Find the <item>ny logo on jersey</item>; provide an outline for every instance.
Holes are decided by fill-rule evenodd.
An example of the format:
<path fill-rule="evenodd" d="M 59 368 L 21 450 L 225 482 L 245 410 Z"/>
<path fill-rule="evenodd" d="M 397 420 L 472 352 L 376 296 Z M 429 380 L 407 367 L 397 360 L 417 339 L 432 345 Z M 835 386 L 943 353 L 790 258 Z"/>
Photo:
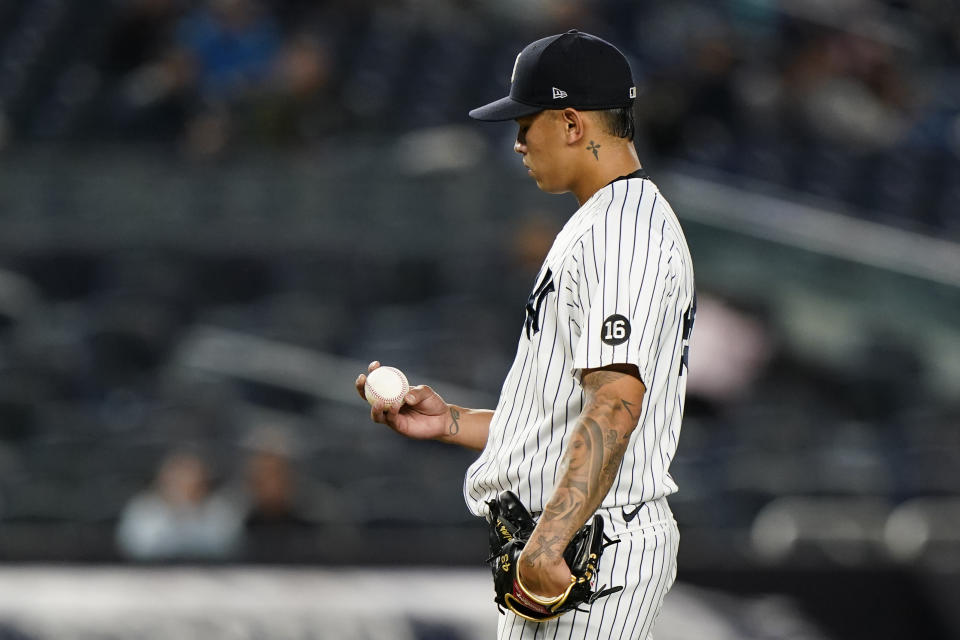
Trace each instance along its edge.
<path fill-rule="evenodd" d="M 540 312 L 544 300 L 549 293 L 555 291 L 555 287 L 552 278 L 552 270 L 548 267 L 540 283 L 535 290 L 528 298 L 526 306 L 526 311 L 525 328 L 528 339 L 531 338 L 533 333 L 539 332 L 540 328 Z"/>

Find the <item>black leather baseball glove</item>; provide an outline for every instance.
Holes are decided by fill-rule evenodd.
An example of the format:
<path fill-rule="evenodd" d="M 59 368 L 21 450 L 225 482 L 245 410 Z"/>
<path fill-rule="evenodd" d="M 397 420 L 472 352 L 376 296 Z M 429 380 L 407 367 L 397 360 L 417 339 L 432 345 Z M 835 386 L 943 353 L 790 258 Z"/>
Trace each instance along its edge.
<path fill-rule="evenodd" d="M 603 519 L 597 514 L 576 533 L 564 551 L 564 558 L 572 573 L 571 583 L 565 592 L 554 598 L 545 599 L 527 590 L 518 578 L 517 561 L 535 526 L 534 519 L 512 491 L 502 491 L 496 499 L 488 502 L 489 510 L 491 557 L 487 560 L 494 576 L 495 600 L 502 613 L 504 607 L 525 619 L 537 622 L 549 620 L 575 609 L 581 610 L 580 605 L 590 605 L 598 599 L 622 590 L 623 586 L 594 590 L 597 569 L 604 547 L 615 543 L 603 534 Z"/>

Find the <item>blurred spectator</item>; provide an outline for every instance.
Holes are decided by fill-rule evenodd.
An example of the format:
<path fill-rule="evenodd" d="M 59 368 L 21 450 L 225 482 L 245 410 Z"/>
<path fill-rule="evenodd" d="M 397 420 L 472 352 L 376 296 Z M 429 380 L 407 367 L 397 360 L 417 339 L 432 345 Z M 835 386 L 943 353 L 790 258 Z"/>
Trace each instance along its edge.
<path fill-rule="evenodd" d="M 768 319 L 757 313 L 741 308 L 729 301 L 707 294 L 698 295 L 696 321 L 690 348 L 695 357 L 691 361 L 689 372 L 688 391 L 693 396 L 699 396 L 719 405 L 724 405 L 743 399 L 770 360 L 775 348 Z"/>
<path fill-rule="evenodd" d="M 236 552 L 240 540 L 242 512 L 234 503 L 212 491 L 209 466 L 200 456 L 186 452 L 176 452 L 164 459 L 159 468 L 153 488 L 134 497 L 123 510 L 117 530 L 117 541 L 121 552 L 128 557 L 137 560 L 212 560 L 228 558 Z"/>
<path fill-rule="evenodd" d="M 812 133 L 819 139 L 868 150 L 891 147 L 900 141 L 907 127 L 906 111 L 907 93 L 896 62 L 899 58 L 892 44 L 885 40 L 883 28 L 877 25 L 875 32 L 868 35 L 843 31 L 825 30 L 805 41 L 792 57 L 784 75 L 788 100 L 801 131 Z"/>
<path fill-rule="evenodd" d="M 313 524 L 303 516 L 298 501 L 296 475 L 293 463 L 293 444 L 289 433 L 278 426 L 268 426 L 256 430 L 249 439 L 250 453 L 246 462 L 246 477 L 249 506 L 244 518 L 243 558 L 248 561 L 261 562 L 274 562 L 293 561 L 303 557 L 313 539 Z"/>
<path fill-rule="evenodd" d="M 265 81 L 270 70 L 272 61 L 281 44 L 280 33 L 272 17 L 254 0 L 208 0 L 201 8 L 185 16 L 177 26 L 177 44 L 195 66 L 198 90 L 203 100 L 210 103 L 228 102 L 241 96 L 247 91 Z"/>
<path fill-rule="evenodd" d="M 194 72 L 189 60 L 182 52 L 169 51 L 156 60 L 143 65 L 125 76 L 122 81 L 113 111 L 111 122 L 107 124 L 108 129 L 126 138 L 166 141 L 178 137 L 188 116 L 194 108 L 195 99 L 192 90 L 194 79 Z"/>
<path fill-rule="evenodd" d="M 584 6 L 591 4 L 568 0 L 495 0 L 479 4 L 479 10 L 488 14 L 489 18 L 497 22 L 518 22 L 542 31 L 546 33 L 565 30 L 575 24 L 582 30 L 591 31 L 585 23 L 591 19 L 594 7 Z"/>
<path fill-rule="evenodd" d="M 273 146 L 290 146 L 315 141 L 325 133 L 335 130 L 343 124 L 343 112 L 330 93 L 332 55 L 325 42 L 309 33 L 303 32 L 288 38 L 273 61 L 269 81 L 253 92 L 239 110 L 238 134 L 244 139 Z"/>
<path fill-rule="evenodd" d="M 184 134 L 187 150 L 196 155 L 209 155 L 220 151 L 230 138 L 230 108 L 267 84 L 282 42 L 281 33 L 273 16 L 255 0 L 208 0 L 196 9 L 179 18 L 163 39 L 148 28 L 152 23 L 162 35 L 162 28 L 176 12 L 171 3 L 145 1 L 143 6 L 119 24 L 114 40 L 114 50 L 107 62 L 123 74 L 139 59 L 145 60 L 126 76 L 121 92 L 117 121 L 130 135 L 168 140 Z M 151 31 L 151 36 L 134 48 L 129 45 L 126 29 Z"/>
<path fill-rule="evenodd" d="M 637 139 L 656 163 L 674 157 L 851 203 L 867 214 L 878 208 L 873 196 L 878 164 L 922 165 L 922 153 L 935 149 L 952 158 L 960 153 L 960 101 L 952 87 L 960 65 L 957 42 L 958 11 L 944 0 L 898 3 L 867 0 L 859 2 L 655 0 L 641 4 L 619 0 L 466 3 L 430 1 L 369 2 L 285 0 L 128 0 L 117 7 L 100 65 L 109 87 L 123 86 L 103 120 L 104 134 L 127 140 L 175 141 L 188 156 L 206 158 L 249 148 L 313 146 L 336 135 L 354 136 L 372 131 L 396 132 L 461 123 L 467 107 L 493 92 L 474 78 L 481 65 L 499 64 L 507 71 L 512 60 L 489 57 L 503 43 L 576 27 L 620 42 L 634 64 L 639 90 Z M 950 228 L 949 204 L 918 208 L 912 182 L 891 198 L 878 194 L 896 223 L 914 228 L 910 221 Z M 952 201 L 949 176 L 930 185 L 931 201 Z"/>
<path fill-rule="evenodd" d="M 177 44 L 193 66 L 197 92 L 200 103 L 199 112 L 187 122 L 185 141 L 187 153 L 197 156 L 209 156 L 218 153 L 227 145 L 233 134 L 232 107 L 246 100 L 266 86 L 282 41 L 278 25 L 272 16 L 254 0 L 209 0 L 204 6 L 185 17 L 177 27 Z"/>
<path fill-rule="evenodd" d="M 518 271 L 517 279 L 522 281 L 524 287 L 528 286 L 529 280 L 535 277 L 542 262 L 551 248 L 554 239 L 562 226 L 562 221 L 538 211 L 525 216 L 522 222 L 515 228 L 511 228 L 512 239 L 509 247 L 512 264 Z"/>
<path fill-rule="evenodd" d="M 109 72 L 125 74 L 156 59 L 168 44 L 172 29 L 185 4 L 183 0 L 129 0 L 119 4 L 113 23 L 106 37 L 104 69 Z"/>

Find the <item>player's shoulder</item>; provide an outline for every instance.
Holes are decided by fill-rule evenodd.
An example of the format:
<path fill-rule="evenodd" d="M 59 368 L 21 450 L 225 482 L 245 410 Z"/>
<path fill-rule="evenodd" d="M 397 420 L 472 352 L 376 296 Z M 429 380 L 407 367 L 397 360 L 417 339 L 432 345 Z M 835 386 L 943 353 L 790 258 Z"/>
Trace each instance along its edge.
<path fill-rule="evenodd" d="M 665 254 L 687 251 L 685 235 L 681 224 L 671 205 L 654 181 L 647 177 L 615 181 L 605 188 L 609 191 L 599 204 L 602 215 L 595 216 L 593 223 L 595 231 L 603 230 L 608 240 L 616 236 L 618 247 L 625 242 L 633 246 L 644 245 L 654 251 L 658 250 Z"/>
<path fill-rule="evenodd" d="M 642 235 L 648 245 L 659 241 L 655 239 L 664 236 L 682 236 L 676 216 L 657 186 L 648 176 L 615 180 L 598 191 L 578 212 L 571 221 L 572 233 L 570 246 L 588 244 L 595 247 L 603 242 L 621 244 L 625 238 L 632 244 L 640 243 Z"/>
<path fill-rule="evenodd" d="M 595 214 L 592 218 L 592 224 L 607 226 L 612 222 L 618 224 L 634 223 L 664 216 L 663 207 L 666 203 L 656 184 L 648 177 L 636 177 L 627 179 L 619 179 L 605 186 L 598 193 L 594 206 Z"/>

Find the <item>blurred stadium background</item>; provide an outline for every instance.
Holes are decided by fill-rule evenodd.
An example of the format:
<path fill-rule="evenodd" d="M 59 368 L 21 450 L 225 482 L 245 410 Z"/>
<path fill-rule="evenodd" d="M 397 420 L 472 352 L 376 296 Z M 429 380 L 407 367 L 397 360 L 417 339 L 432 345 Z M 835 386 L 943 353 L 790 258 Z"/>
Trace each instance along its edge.
<path fill-rule="evenodd" d="M 685 225 L 696 265 L 701 306 L 694 337 L 687 416 L 673 472 L 682 490 L 672 501 L 682 532 L 679 583 L 668 599 L 657 638 L 823 639 L 960 638 L 960 29 L 960 7 L 954 0 L 317 0 L 0 0 L 0 638 L 342 638 L 461 639 L 488 637 L 496 616 L 485 567 L 485 528 L 466 512 L 459 490 L 471 453 L 402 439 L 370 423 L 352 380 L 375 357 L 462 404 L 492 406 L 513 353 L 531 280 L 552 238 L 576 203 L 537 192 L 512 153 L 513 125 L 478 126 L 466 120 L 467 109 L 503 94 L 516 51 L 535 38 L 575 27 L 609 38 L 629 54 L 640 84 L 638 149 Z"/>

